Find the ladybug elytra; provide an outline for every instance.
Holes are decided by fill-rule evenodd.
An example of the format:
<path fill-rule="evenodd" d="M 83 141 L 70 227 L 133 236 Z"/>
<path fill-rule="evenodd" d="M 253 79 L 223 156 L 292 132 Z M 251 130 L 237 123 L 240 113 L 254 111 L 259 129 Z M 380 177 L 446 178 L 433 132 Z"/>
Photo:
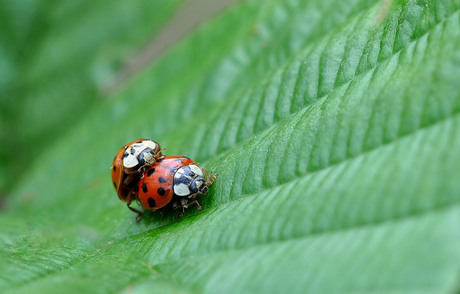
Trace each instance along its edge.
<path fill-rule="evenodd" d="M 199 195 L 206 194 L 208 190 L 208 186 L 213 183 L 217 175 L 210 173 L 204 168 L 200 168 L 197 163 L 187 157 L 177 156 L 168 156 L 163 159 L 158 161 L 152 166 L 145 171 L 144 175 L 139 181 L 137 194 L 139 202 L 144 209 L 151 210 L 157 210 L 164 207 L 171 202 L 174 209 L 182 209 L 181 216 L 185 209 L 192 205 L 196 205 L 200 211 L 201 207 L 196 198 Z"/>
<path fill-rule="evenodd" d="M 120 199 L 121 200 L 127 203 L 128 208 L 138 213 L 141 213 L 130 206 L 131 202 L 136 198 L 136 194 L 134 190 L 139 180 L 143 176 L 143 172 L 157 161 L 164 157 L 161 152 L 161 148 L 159 144 L 154 141 L 147 139 L 138 139 L 127 144 L 120 149 L 113 160 L 112 168 L 112 179 L 114 187 Z"/>

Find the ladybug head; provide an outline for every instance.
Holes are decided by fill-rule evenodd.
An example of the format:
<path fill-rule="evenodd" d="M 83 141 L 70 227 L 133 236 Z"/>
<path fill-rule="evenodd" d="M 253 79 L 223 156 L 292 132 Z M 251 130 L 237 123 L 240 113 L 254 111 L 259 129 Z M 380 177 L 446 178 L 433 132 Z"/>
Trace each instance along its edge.
<path fill-rule="evenodd" d="M 139 165 L 142 166 L 151 166 L 155 163 L 155 159 L 157 156 L 157 152 L 151 149 L 145 149 L 140 153 L 138 157 Z M 161 153 L 160 151 L 160 155 L 161 157 Z"/>
<path fill-rule="evenodd" d="M 123 156 L 123 163 L 126 173 L 139 172 L 143 172 L 145 168 L 152 166 L 160 158 L 162 158 L 161 148 L 157 143 L 151 140 L 145 140 L 128 146 Z"/>
<path fill-rule="evenodd" d="M 199 176 L 192 181 L 192 182 L 190 186 L 190 189 L 193 194 L 197 193 L 201 194 L 205 194 L 208 192 L 208 188 L 206 184 L 206 180 L 203 177 Z"/>

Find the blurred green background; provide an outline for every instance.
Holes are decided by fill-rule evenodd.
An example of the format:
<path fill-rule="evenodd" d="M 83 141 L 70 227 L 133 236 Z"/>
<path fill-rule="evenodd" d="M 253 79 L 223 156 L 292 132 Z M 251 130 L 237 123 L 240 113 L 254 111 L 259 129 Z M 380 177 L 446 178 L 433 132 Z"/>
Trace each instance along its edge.
<path fill-rule="evenodd" d="M 213 1 L 114 1 L 2 1 L 0 9 L 0 69 L 1 99 L 0 192 L 6 199 L 0 218 L 0 289 L 18 293 L 86 293 L 95 289 L 100 292 L 217 293 L 253 292 L 265 293 L 459 293 L 460 229 L 460 168 L 460 83 L 460 3 L 456 0 L 369 1 L 365 0 L 244 0 L 215 16 L 226 5 Z M 207 195 L 199 198 L 204 211 L 188 210 L 181 220 L 173 214 L 147 213 L 137 225 L 134 216 L 118 199 L 110 181 L 110 163 L 121 144 L 146 136 L 159 141 L 169 155 L 186 155 L 220 174 Z"/>
<path fill-rule="evenodd" d="M 152 1 L 139 0 L 51 1 L 29 0 L 25 1 L 5 0 L 0 3 L 0 191 L 1 197 L 6 195 L 16 184 L 23 175 L 24 169 L 34 161 L 44 148 L 48 148 L 67 130 L 101 99 L 110 99 L 112 93 L 118 89 L 147 64 L 152 64 L 162 50 L 178 39 L 198 22 L 210 16 L 231 1 L 218 1 L 214 4 L 204 1 L 191 1 L 184 4 L 184 0 Z M 179 19 L 170 19 L 179 12 Z M 163 31 L 158 38 L 158 32 Z"/>

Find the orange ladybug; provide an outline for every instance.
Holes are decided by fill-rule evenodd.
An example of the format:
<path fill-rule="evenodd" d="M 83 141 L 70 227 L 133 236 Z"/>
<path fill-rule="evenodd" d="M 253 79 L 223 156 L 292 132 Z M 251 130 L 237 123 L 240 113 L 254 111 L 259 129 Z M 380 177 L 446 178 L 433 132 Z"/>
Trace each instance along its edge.
<path fill-rule="evenodd" d="M 147 139 L 139 139 L 129 143 L 121 148 L 115 156 L 111 169 L 113 185 L 121 201 L 126 202 L 129 209 L 141 215 L 141 212 L 131 207 L 130 206 L 131 202 L 136 199 L 135 186 L 136 188 L 138 182 L 143 176 L 144 171 L 164 157 L 162 154 L 160 145 L 155 141 Z"/>

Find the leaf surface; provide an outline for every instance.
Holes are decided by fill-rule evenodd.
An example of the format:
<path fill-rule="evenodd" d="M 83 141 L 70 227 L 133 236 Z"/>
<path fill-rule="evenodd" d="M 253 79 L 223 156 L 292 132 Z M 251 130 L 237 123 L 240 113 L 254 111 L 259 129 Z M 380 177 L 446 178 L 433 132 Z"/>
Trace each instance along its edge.
<path fill-rule="evenodd" d="M 327 292 L 370 293 L 455 293 L 459 291 L 460 224 L 460 113 L 460 17 L 458 1 L 394 1 L 374 2 L 350 1 L 245 1 L 208 22 L 172 49 L 154 66 L 140 73 L 117 94 L 95 104 L 82 119 L 53 146 L 39 154 L 9 200 L 8 207 L 0 217 L 2 252 L 6 262 L 0 263 L 0 285 L 12 293 L 73 291 L 187 293 L 322 293 Z M 146 215 L 138 225 L 134 216 L 117 200 L 110 181 L 109 168 L 113 155 L 121 145 L 138 137 L 150 137 L 160 142 L 166 153 L 189 156 L 220 175 L 207 195 L 201 198 L 203 211 L 188 210 L 179 221 L 174 213 Z"/>

